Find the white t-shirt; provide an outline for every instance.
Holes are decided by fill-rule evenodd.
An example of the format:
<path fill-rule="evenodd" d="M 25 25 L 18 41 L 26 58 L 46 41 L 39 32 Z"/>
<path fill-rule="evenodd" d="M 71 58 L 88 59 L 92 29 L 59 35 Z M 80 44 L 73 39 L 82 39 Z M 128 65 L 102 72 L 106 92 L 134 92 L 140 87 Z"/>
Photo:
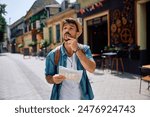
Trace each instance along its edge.
<path fill-rule="evenodd" d="M 65 80 L 62 82 L 62 86 L 60 92 L 60 98 L 58 99 L 63 100 L 79 100 L 81 99 L 81 95 L 80 84 L 73 80 Z M 74 53 L 71 57 L 67 57 L 67 68 L 77 70 L 77 63 L 75 59 L 75 55 Z"/>

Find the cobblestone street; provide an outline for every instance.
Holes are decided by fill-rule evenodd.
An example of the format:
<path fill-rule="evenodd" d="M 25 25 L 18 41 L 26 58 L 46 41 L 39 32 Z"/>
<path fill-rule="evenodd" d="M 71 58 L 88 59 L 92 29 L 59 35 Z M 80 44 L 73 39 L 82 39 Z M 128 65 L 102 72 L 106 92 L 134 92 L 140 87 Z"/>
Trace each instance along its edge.
<path fill-rule="evenodd" d="M 44 74 L 44 69 L 45 59 L 41 59 L 34 57 L 32 57 L 23 59 L 23 55 L 19 54 L 2 53 L 1 55 L 0 53 L 0 99 L 7 100 L 18 100 L 22 99 L 29 100 L 48 100 L 52 87 L 52 85 L 50 85 L 46 82 Z M 126 73 L 122 74 L 111 74 L 109 70 L 101 71 L 103 70 L 96 69 L 94 73 L 95 74 L 92 74 L 88 73 L 89 78 L 92 85 L 95 96 L 95 100 L 102 100 L 100 99 L 107 100 L 135 100 L 150 99 L 150 91 L 147 90 L 147 83 L 143 82 L 142 83 L 142 92 L 143 93 L 139 94 L 139 85 L 140 83 L 139 76 L 131 74 Z"/>

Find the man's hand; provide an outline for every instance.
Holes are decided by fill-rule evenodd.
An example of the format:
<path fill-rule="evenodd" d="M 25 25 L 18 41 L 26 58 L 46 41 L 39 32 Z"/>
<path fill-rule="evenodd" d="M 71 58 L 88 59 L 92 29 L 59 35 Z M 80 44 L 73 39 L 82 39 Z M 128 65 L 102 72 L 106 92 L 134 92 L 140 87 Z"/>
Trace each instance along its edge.
<path fill-rule="evenodd" d="M 73 38 L 69 36 L 67 37 L 69 40 L 67 42 L 70 46 L 72 50 L 72 51 L 76 51 L 78 48 L 78 44 L 77 39 Z"/>
<path fill-rule="evenodd" d="M 52 78 L 54 83 L 56 84 L 60 84 L 65 78 L 63 75 L 55 74 Z"/>

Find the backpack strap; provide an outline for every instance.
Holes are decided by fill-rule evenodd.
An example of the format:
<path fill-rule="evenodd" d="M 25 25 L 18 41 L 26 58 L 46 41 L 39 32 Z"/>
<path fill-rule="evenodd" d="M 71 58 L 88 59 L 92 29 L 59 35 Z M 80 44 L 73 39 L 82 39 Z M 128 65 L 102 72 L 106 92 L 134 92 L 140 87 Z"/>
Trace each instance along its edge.
<path fill-rule="evenodd" d="M 57 67 L 60 57 L 60 53 L 61 55 L 60 51 L 60 47 L 57 47 L 54 58 L 54 63 Z"/>

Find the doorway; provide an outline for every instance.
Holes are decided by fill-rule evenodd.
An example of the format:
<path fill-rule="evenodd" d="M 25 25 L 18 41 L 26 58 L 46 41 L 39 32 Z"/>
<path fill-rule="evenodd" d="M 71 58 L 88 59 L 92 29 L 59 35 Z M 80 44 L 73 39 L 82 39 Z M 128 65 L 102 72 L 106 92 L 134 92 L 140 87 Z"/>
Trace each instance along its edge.
<path fill-rule="evenodd" d="M 147 43 L 146 45 L 147 47 L 147 56 L 148 54 L 147 59 L 148 61 L 147 60 L 148 64 L 150 63 L 149 61 L 148 63 L 149 59 L 150 61 L 150 1 L 146 3 L 146 15 L 147 21 L 146 19 L 147 29 L 147 41 L 146 39 Z"/>
<path fill-rule="evenodd" d="M 140 57 L 141 61 L 141 65 L 148 64 L 150 63 L 150 37 L 150 13 L 149 15 L 150 9 L 150 0 L 145 1 L 139 0 L 137 3 L 137 42 L 140 47 L 141 54 Z"/>
<path fill-rule="evenodd" d="M 87 29 L 88 35 L 87 33 L 88 39 L 88 44 L 91 48 L 92 53 L 97 54 L 99 54 L 103 49 L 104 51 L 104 47 L 108 45 L 108 35 L 107 31 L 108 33 L 107 16 L 106 14 L 105 16 L 97 17 L 93 19 L 88 20 L 87 23 Z"/>

